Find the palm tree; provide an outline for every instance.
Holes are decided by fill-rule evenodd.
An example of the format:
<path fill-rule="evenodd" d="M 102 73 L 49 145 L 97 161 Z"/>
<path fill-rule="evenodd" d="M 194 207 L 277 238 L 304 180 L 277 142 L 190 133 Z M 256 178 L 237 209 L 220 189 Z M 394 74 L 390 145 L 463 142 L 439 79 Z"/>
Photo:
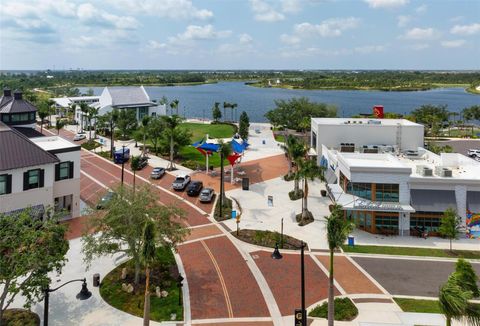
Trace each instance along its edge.
<path fill-rule="evenodd" d="M 65 126 L 65 122 L 62 120 L 58 119 L 57 118 L 55 127 L 57 131 L 57 135 L 59 135 L 60 130 Z"/>
<path fill-rule="evenodd" d="M 179 101 L 180 100 L 176 99 L 174 100 L 170 103 L 171 110 L 171 112 L 172 110 L 171 115 L 173 115 L 173 111 L 175 108 L 176 112 L 176 115 L 178 115 L 178 111 Z"/>
<path fill-rule="evenodd" d="M 295 136 L 289 135 L 286 138 L 284 143 L 280 145 L 281 148 L 285 153 L 287 157 L 289 166 L 288 172 L 288 176 L 291 176 L 292 173 L 293 159 L 295 148 L 298 144 L 298 140 Z"/>
<path fill-rule="evenodd" d="M 132 156 L 131 163 L 130 162 L 131 168 L 134 174 L 133 177 L 133 194 L 135 194 L 136 176 L 136 171 L 140 170 L 140 156 Z"/>
<path fill-rule="evenodd" d="M 49 116 L 49 124 L 50 128 L 52 124 L 51 121 L 51 116 L 54 110 L 55 101 L 51 100 L 53 99 L 48 99 L 47 101 Z"/>
<path fill-rule="evenodd" d="M 297 194 L 299 190 L 299 174 L 298 176 L 300 161 L 301 161 L 306 159 L 307 149 L 306 145 L 302 142 L 298 142 L 293 148 L 291 153 L 293 161 L 295 162 L 294 184 L 294 190 Z"/>
<path fill-rule="evenodd" d="M 312 181 L 316 178 L 320 178 L 323 182 L 324 179 L 323 174 L 323 168 L 317 165 L 316 160 L 307 159 L 305 160 L 299 160 L 299 169 L 298 173 L 304 184 L 302 204 L 302 212 L 300 218 L 296 218 L 300 226 L 305 225 L 313 221 L 313 216 L 308 210 L 308 205 L 307 207 L 309 190 L 308 185 L 308 180 Z"/>
<path fill-rule="evenodd" d="M 225 143 L 222 141 L 219 142 L 220 148 L 219 147 L 220 161 L 220 168 L 221 166 L 220 175 L 220 198 L 219 196 L 220 204 L 220 217 L 223 217 L 223 206 L 226 201 L 225 193 L 224 180 L 224 162 L 225 158 L 231 155 L 232 151 L 231 144 L 229 143 Z"/>
<path fill-rule="evenodd" d="M 234 110 L 236 110 L 236 107 L 239 105 L 236 103 L 231 103 L 230 106 L 231 112 L 232 122 L 235 122 L 236 118 L 234 121 L 233 116 Z"/>
<path fill-rule="evenodd" d="M 440 309 L 446 317 L 446 326 L 452 326 L 452 320 L 466 321 L 468 325 L 476 326 L 480 325 L 480 310 L 477 305 L 469 302 L 473 296 L 471 291 L 467 290 L 463 288 L 457 273 L 453 272 L 449 277 L 446 283 L 440 288 L 439 295 L 439 301 Z"/>
<path fill-rule="evenodd" d="M 226 108 L 230 108 L 231 106 L 231 104 L 227 102 L 223 102 L 224 116 L 224 121 L 226 121 Z"/>
<path fill-rule="evenodd" d="M 87 118 L 89 126 L 89 141 L 91 141 L 92 121 L 92 119 L 97 119 L 99 109 L 97 108 L 92 107 L 88 107 L 87 114 Z"/>
<path fill-rule="evenodd" d="M 143 325 L 148 326 L 150 319 L 150 292 L 149 288 L 150 272 L 150 266 L 155 259 L 156 255 L 155 239 L 156 237 L 155 225 L 152 221 L 148 221 L 146 224 L 144 229 L 143 240 L 142 259 L 145 266 L 145 277 L 146 275 L 145 284 L 145 293 L 144 306 Z"/>
<path fill-rule="evenodd" d="M 146 137 L 148 126 L 150 121 L 150 117 L 147 115 L 142 118 L 143 136 L 143 143 L 142 156 L 145 156 L 146 142 Z"/>
<path fill-rule="evenodd" d="M 88 114 L 88 112 L 89 106 L 85 103 L 80 103 L 80 109 L 82 113 L 81 116 L 81 131 L 83 134 L 84 120 L 84 115 Z"/>
<path fill-rule="evenodd" d="M 329 276 L 328 303 L 328 326 L 334 326 L 334 252 L 342 246 L 353 228 L 352 224 L 344 218 L 344 213 L 340 205 L 334 205 L 331 212 L 330 216 L 326 217 L 327 238 L 328 242 L 330 255 Z"/>
<path fill-rule="evenodd" d="M 102 116 L 101 116 L 107 124 L 110 131 L 110 155 L 111 159 L 113 157 L 114 149 L 114 132 L 118 122 L 119 116 L 119 114 L 118 109 L 113 109 L 112 111 L 108 112 Z"/>
<path fill-rule="evenodd" d="M 165 116 L 163 117 L 168 134 L 169 132 L 170 140 L 170 162 L 168 167 L 166 167 L 170 170 L 173 170 L 174 168 L 173 155 L 174 157 L 174 137 L 175 129 L 179 126 L 183 119 L 177 115 L 173 115 L 171 116 Z"/>
<path fill-rule="evenodd" d="M 74 120 L 75 114 L 76 105 L 75 103 L 71 103 L 68 109 L 67 114 L 67 118 L 70 120 Z"/>
<path fill-rule="evenodd" d="M 43 135 L 43 123 L 44 119 L 49 115 L 48 110 L 45 110 L 47 109 L 41 107 L 37 112 L 40 119 L 41 132 Z"/>

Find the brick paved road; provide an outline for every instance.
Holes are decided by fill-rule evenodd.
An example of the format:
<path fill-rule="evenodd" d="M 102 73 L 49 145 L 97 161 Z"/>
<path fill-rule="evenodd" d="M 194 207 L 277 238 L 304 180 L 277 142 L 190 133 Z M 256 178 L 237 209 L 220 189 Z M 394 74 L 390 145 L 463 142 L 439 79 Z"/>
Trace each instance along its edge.
<path fill-rule="evenodd" d="M 255 262 L 264 276 L 273 294 L 283 316 L 293 315 L 295 309 L 301 307 L 301 298 L 300 287 L 301 283 L 300 268 L 300 254 L 283 254 L 282 260 L 273 260 L 271 257 L 271 252 L 263 251 L 256 251 L 251 254 Z M 315 263 L 312 258 L 307 255 L 305 257 L 305 273 L 306 305 L 307 307 L 319 301 L 328 297 L 328 277 Z M 335 296 L 340 293 L 335 289 Z"/>
<path fill-rule="evenodd" d="M 405 295 L 434 297 L 438 296 L 439 287 L 446 281 L 449 275 L 454 269 L 454 262 L 427 261 L 418 260 L 396 259 L 369 258 L 365 257 L 353 257 L 353 259 L 373 277 L 390 293 L 394 295 Z M 480 263 L 474 263 L 473 266 L 477 273 L 480 274 Z"/>

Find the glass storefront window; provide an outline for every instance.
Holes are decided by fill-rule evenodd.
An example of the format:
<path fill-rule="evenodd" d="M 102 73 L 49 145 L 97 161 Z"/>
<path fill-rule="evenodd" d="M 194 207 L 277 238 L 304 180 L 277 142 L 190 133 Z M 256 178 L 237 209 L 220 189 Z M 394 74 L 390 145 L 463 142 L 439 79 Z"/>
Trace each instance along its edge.
<path fill-rule="evenodd" d="M 376 184 L 376 190 L 375 194 L 376 198 L 376 201 L 389 202 L 398 202 L 399 200 L 399 185 L 397 184 Z"/>
<path fill-rule="evenodd" d="M 385 231 L 390 231 L 393 233 L 398 233 L 398 216 L 397 216 L 376 215 L 375 220 L 376 228 L 378 233 L 382 233 Z"/>

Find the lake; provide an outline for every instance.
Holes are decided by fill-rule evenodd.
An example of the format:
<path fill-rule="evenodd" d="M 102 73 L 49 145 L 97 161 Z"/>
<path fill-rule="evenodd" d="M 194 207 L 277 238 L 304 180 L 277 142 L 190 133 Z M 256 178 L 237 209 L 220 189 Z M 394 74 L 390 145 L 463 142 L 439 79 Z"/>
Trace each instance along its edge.
<path fill-rule="evenodd" d="M 212 118 L 211 113 L 214 102 L 219 102 L 223 114 L 223 102 L 237 103 L 238 116 L 243 110 L 247 112 L 252 122 L 266 122 L 264 115 L 268 110 L 275 108 L 274 100 L 289 99 L 295 97 L 308 97 L 311 101 L 328 103 L 336 105 L 338 109 L 337 113 L 339 117 L 348 117 L 361 113 L 370 113 L 374 105 L 384 105 L 386 112 L 393 112 L 405 114 L 424 104 L 447 105 L 448 110 L 458 112 L 464 108 L 474 105 L 480 105 L 480 96 L 466 92 L 463 88 L 444 88 L 425 91 L 403 92 L 366 91 L 344 90 L 294 90 L 274 88 L 260 88 L 248 86 L 241 82 L 222 82 L 214 84 L 208 84 L 193 86 L 176 86 L 172 87 L 144 86 L 147 92 L 152 100 L 158 100 L 165 96 L 170 100 L 179 99 L 179 115 L 189 118 Z M 99 95 L 104 87 L 93 87 L 95 95 Z M 88 88 L 80 87 L 80 92 L 86 92 Z M 230 116 L 230 110 L 226 109 L 228 119 Z"/>

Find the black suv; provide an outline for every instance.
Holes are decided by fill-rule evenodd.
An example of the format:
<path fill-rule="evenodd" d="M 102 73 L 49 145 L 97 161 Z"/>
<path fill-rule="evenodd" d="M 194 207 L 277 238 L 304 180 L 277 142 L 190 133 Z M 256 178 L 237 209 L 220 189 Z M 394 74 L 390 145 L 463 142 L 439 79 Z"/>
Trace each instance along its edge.
<path fill-rule="evenodd" d="M 148 158 L 144 156 L 142 157 L 140 157 L 139 162 L 139 168 L 140 170 L 144 168 L 148 165 Z"/>
<path fill-rule="evenodd" d="M 203 183 L 200 181 L 193 181 L 188 185 L 187 190 L 187 195 L 190 196 L 198 196 L 200 193 L 203 187 Z"/>

